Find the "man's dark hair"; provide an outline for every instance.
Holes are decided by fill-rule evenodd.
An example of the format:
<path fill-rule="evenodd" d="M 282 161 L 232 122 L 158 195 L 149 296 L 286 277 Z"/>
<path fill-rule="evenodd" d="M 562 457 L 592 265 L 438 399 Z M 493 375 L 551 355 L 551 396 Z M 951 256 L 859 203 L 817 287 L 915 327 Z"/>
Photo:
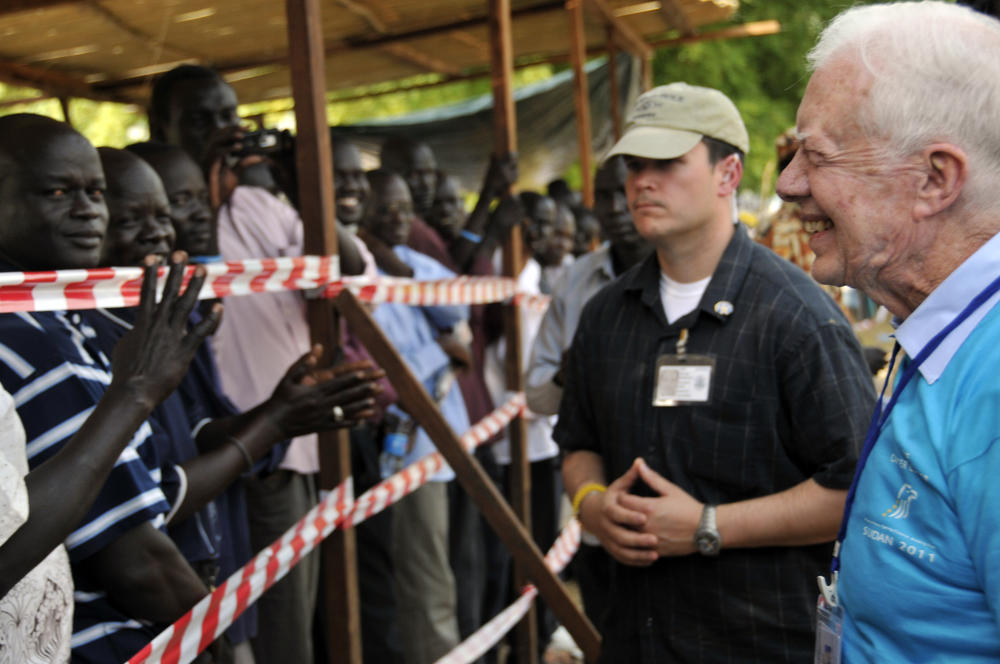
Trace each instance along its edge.
<path fill-rule="evenodd" d="M 702 136 L 702 141 L 708 149 L 708 155 L 709 161 L 712 166 L 734 153 L 738 155 L 741 163 L 745 163 L 745 155 L 736 147 L 726 142 L 706 136 Z"/>
<path fill-rule="evenodd" d="M 222 77 L 213 69 L 198 65 L 184 64 L 176 67 L 159 76 L 154 82 L 151 93 L 148 111 L 150 117 L 154 117 L 161 122 L 168 121 L 170 112 L 172 92 L 173 88 L 180 82 L 192 80 L 215 80 L 223 82 Z"/>

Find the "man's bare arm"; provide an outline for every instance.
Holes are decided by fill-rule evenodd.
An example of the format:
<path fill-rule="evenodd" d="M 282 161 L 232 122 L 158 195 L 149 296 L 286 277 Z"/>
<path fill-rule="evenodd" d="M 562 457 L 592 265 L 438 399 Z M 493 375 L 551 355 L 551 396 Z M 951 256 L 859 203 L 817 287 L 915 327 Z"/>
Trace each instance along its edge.
<path fill-rule="evenodd" d="M 824 488 L 810 478 L 786 490 L 766 496 L 717 506 L 716 518 L 723 548 L 743 548 L 773 546 L 799 546 L 833 541 L 840 523 L 846 491 Z M 679 487 L 648 467 L 643 460 L 637 459 L 632 467 L 649 487 L 660 495 L 652 498 L 629 495 L 622 497 L 622 505 L 645 515 L 647 520 L 642 530 L 658 537 L 657 552 L 662 556 L 686 555 L 695 552 L 694 537 L 704 505 Z"/>
<path fill-rule="evenodd" d="M 88 578 L 105 591 L 109 601 L 124 614 L 132 618 L 160 623 L 172 623 L 208 593 L 208 590 L 168 536 L 147 522 L 130 530 L 104 548 L 80 563 L 79 567 Z"/>
<path fill-rule="evenodd" d="M 137 429 L 154 408 L 181 380 L 196 349 L 215 328 L 221 315 L 221 305 L 215 305 L 210 315 L 192 330 L 187 329 L 188 317 L 205 277 L 204 268 L 198 268 L 192 277 L 188 291 L 182 296 L 178 296 L 187 256 L 179 252 L 174 255 L 161 304 L 155 303 L 156 262 L 146 262 L 139 312 L 135 326 L 115 347 L 113 379 L 105 394 L 81 427 L 58 452 L 28 474 L 26 480 L 31 513 L 27 521 L 0 548 L 0 597 L 4 596 L 18 581 L 59 545 L 87 513 L 119 456 Z"/>
<path fill-rule="evenodd" d="M 724 547 L 800 546 L 828 542 L 834 540 L 840 525 L 847 491 L 823 487 L 810 478 L 786 490 L 767 496 L 719 506 L 716 516 Z"/>

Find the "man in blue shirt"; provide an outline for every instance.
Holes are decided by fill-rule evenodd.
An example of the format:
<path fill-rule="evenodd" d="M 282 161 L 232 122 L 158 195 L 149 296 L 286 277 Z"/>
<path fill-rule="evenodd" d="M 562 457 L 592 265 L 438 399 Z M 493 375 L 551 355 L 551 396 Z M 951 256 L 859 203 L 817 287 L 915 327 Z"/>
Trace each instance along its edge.
<path fill-rule="evenodd" d="M 393 507 L 393 537 L 398 619 L 405 651 L 412 662 L 433 662 L 459 643 L 456 615 L 455 581 L 448 559 L 449 522 L 446 483 L 455 477 L 446 465 L 430 482 Z M 437 400 L 442 413 L 455 432 L 464 433 L 470 426 L 462 394 L 453 379 L 449 356 L 438 343 L 443 333 L 469 317 L 466 305 L 422 307 L 386 303 L 378 306 L 373 315 L 376 321 L 429 393 Z M 419 280 L 449 279 L 455 275 L 433 259 L 406 246 L 414 211 L 409 189 L 401 176 L 384 171 L 369 172 L 371 195 L 363 223 L 367 238 L 390 247 L 395 256 L 413 271 L 413 278 Z M 418 427 L 403 463 L 408 464 L 436 450 L 425 431 Z M 378 257 L 384 252 L 372 251 Z"/>
<path fill-rule="evenodd" d="M 833 607 L 824 648 L 835 654 L 838 613 L 843 612 L 842 654 L 846 662 L 996 662 L 1000 657 L 1000 490 L 993 479 L 1000 468 L 1000 431 L 997 340 L 1000 328 L 996 277 L 1000 274 L 1000 148 L 1000 21 L 951 3 L 929 2 L 865 6 L 844 12 L 827 27 L 809 58 L 815 69 L 798 112 L 797 132 L 803 144 L 779 180 L 778 191 L 787 200 L 799 202 L 816 258 L 812 272 L 820 282 L 857 287 L 896 316 L 901 359 L 892 397 L 886 395 L 862 453 L 840 536 L 838 569 L 823 600 Z"/>

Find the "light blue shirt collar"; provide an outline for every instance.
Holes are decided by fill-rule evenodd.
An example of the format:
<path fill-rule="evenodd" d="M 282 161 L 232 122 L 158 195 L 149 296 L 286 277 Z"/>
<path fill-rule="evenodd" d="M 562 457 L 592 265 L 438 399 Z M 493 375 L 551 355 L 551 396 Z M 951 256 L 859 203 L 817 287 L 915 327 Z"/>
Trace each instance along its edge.
<path fill-rule="evenodd" d="M 1000 274 L 1000 234 L 996 234 L 948 276 L 897 328 L 896 337 L 904 351 L 911 357 L 915 357 L 935 335 L 943 329 L 988 285 Z M 997 293 L 976 310 L 945 339 L 920 367 L 920 371 L 927 383 L 932 384 L 942 375 L 951 359 L 978 324 L 1000 299 L 1000 293 Z"/>

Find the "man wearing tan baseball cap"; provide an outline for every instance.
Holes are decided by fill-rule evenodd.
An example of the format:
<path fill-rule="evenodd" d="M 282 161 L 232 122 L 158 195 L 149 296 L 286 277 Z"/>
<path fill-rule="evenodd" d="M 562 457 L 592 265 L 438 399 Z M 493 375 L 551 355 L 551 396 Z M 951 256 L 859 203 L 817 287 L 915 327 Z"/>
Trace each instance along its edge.
<path fill-rule="evenodd" d="M 554 437 L 566 453 L 563 468 L 565 488 L 582 523 L 615 559 L 614 581 L 603 624 L 602 662 L 808 662 L 814 649 L 815 577 L 823 572 L 875 396 L 859 347 L 840 310 L 804 272 L 753 241 L 734 221 L 734 200 L 750 141 L 736 106 L 720 91 L 677 82 L 650 90 L 636 99 L 623 136 L 607 155 L 622 155 L 628 168 L 626 193 L 637 231 L 656 248 L 654 254 L 592 297 L 583 313 L 564 370 L 565 387 Z"/>

